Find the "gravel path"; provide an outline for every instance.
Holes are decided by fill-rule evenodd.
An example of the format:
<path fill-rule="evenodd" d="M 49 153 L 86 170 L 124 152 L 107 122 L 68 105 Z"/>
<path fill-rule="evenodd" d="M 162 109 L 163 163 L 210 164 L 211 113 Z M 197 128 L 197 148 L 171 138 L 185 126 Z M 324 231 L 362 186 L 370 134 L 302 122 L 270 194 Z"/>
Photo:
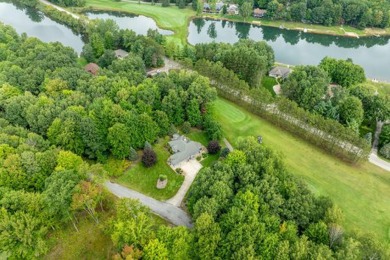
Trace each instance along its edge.
<path fill-rule="evenodd" d="M 113 194 L 120 198 L 128 198 L 137 199 L 143 204 L 148 207 L 156 214 L 171 222 L 171 223 L 175 225 L 180 226 L 192 227 L 192 223 L 190 218 L 186 212 L 175 206 L 167 203 L 166 202 L 162 202 L 147 196 L 135 191 L 122 186 L 118 184 L 107 181 L 104 186 Z"/>
<path fill-rule="evenodd" d="M 235 150 L 234 149 L 233 147 L 225 137 L 223 140 L 223 141 L 228 149 L 231 151 Z"/>

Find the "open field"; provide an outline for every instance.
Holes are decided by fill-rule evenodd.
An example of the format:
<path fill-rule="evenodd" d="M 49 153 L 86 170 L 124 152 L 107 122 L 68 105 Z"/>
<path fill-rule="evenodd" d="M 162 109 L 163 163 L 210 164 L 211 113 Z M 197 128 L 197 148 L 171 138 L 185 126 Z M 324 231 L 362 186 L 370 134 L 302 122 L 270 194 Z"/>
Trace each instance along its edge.
<path fill-rule="evenodd" d="M 188 23 L 191 17 L 195 15 L 195 13 L 191 8 L 180 9 L 175 6 L 165 7 L 161 7 L 161 5 L 152 5 L 144 3 L 140 4 L 133 2 L 117 2 L 110 0 L 86 0 L 86 7 L 95 9 L 99 9 L 117 11 L 127 12 L 135 14 L 144 15 L 153 18 L 157 24 L 160 28 L 174 31 L 175 35 L 167 37 L 170 38 L 174 38 L 181 41 L 182 43 L 186 42 L 188 28 Z"/>
<path fill-rule="evenodd" d="M 115 182 L 159 200 L 165 200 L 174 196 L 180 187 L 184 179 L 184 177 L 173 171 L 167 164 L 167 160 L 170 154 L 163 146 L 168 142 L 168 138 L 160 139 L 157 144 L 154 145 L 153 148 L 157 155 L 157 163 L 153 166 L 149 168 L 144 167 L 140 161 L 132 166 L 132 167 L 121 176 L 115 180 Z M 160 190 L 156 188 L 157 180 L 160 174 L 167 175 L 168 183 L 165 189 Z"/>
<path fill-rule="evenodd" d="M 357 165 L 351 165 L 339 160 L 325 153 L 319 149 L 289 134 L 266 121 L 223 99 L 218 99 L 214 107 L 216 118 L 222 125 L 225 137 L 234 145 L 238 137 L 262 135 L 265 145 L 283 154 L 284 160 L 290 172 L 295 175 L 304 179 L 312 191 L 320 195 L 327 195 L 342 209 L 345 215 L 345 227 L 349 230 L 357 229 L 375 234 L 383 240 L 390 241 L 390 173 L 383 170 L 367 162 Z"/>

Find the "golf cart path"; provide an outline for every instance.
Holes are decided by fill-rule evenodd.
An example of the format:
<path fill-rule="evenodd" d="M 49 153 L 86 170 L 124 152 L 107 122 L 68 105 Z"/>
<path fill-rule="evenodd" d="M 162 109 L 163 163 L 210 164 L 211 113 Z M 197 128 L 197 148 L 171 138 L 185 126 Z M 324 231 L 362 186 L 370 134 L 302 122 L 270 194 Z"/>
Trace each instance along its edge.
<path fill-rule="evenodd" d="M 169 221 L 173 224 L 179 226 L 185 226 L 191 228 L 192 224 L 191 219 L 187 213 L 179 208 L 171 204 L 164 202 L 162 202 L 133 190 L 127 188 L 118 184 L 107 181 L 104 185 L 111 193 L 120 198 L 124 198 L 139 199 L 140 203 L 150 208 L 151 211 Z"/>

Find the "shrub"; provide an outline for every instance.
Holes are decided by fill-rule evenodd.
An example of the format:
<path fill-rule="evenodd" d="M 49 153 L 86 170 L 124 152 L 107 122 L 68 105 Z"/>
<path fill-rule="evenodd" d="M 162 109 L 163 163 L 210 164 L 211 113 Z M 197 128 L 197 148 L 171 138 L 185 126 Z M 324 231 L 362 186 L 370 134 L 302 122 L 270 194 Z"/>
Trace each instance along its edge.
<path fill-rule="evenodd" d="M 188 134 L 191 130 L 191 125 L 190 123 L 186 121 L 187 122 L 184 122 L 182 126 L 182 130 L 184 134 Z"/>
<path fill-rule="evenodd" d="M 177 172 L 175 173 L 182 174 L 183 172 L 184 171 L 180 168 L 177 168 L 175 171 Z"/>
<path fill-rule="evenodd" d="M 390 124 L 383 125 L 381 133 L 379 137 L 379 147 L 382 147 L 387 144 L 390 143 Z"/>
<path fill-rule="evenodd" d="M 159 176 L 159 180 L 161 181 L 165 181 L 167 179 L 167 175 L 160 174 Z"/>
<path fill-rule="evenodd" d="M 147 141 L 145 141 L 144 148 L 145 149 L 151 149 L 152 151 L 152 145 Z"/>
<path fill-rule="evenodd" d="M 157 163 L 157 156 L 155 152 L 152 149 L 146 148 L 143 153 L 142 157 L 142 161 L 145 167 L 150 167 Z"/>
<path fill-rule="evenodd" d="M 385 145 L 379 150 L 379 154 L 383 156 L 384 158 L 389 159 L 390 159 L 390 143 L 389 143 Z"/>
<path fill-rule="evenodd" d="M 173 125 L 171 125 L 168 131 L 168 133 L 171 137 L 172 136 L 177 133 L 177 130 L 175 126 Z"/>
<path fill-rule="evenodd" d="M 221 158 L 226 158 L 230 152 L 229 148 L 226 147 L 222 149 L 220 155 Z"/>
<path fill-rule="evenodd" d="M 218 142 L 219 141 L 212 140 L 214 141 L 210 141 L 207 147 L 209 153 L 212 154 L 216 154 L 220 151 L 221 147 Z"/>
<path fill-rule="evenodd" d="M 131 161 L 136 161 L 138 159 L 138 155 L 135 149 L 131 147 L 130 148 L 128 159 Z"/>
<path fill-rule="evenodd" d="M 199 161 L 203 158 L 201 156 L 197 156 L 196 159 L 198 161 Z"/>

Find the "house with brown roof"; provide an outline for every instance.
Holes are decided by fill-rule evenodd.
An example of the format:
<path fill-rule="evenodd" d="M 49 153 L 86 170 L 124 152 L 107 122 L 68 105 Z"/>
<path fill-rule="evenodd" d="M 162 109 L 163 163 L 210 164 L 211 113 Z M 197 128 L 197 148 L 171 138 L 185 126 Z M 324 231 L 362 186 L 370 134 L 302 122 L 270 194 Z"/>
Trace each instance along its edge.
<path fill-rule="evenodd" d="M 257 18 L 261 18 L 265 16 L 267 12 L 265 9 L 263 9 L 257 8 L 253 10 L 253 17 Z"/>
<path fill-rule="evenodd" d="M 87 64 L 84 68 L 86 72 L 88 72 L 93 75 L 97 75 L 98 72 L 100 68 L 96 63 L 91 63 Z"/>

